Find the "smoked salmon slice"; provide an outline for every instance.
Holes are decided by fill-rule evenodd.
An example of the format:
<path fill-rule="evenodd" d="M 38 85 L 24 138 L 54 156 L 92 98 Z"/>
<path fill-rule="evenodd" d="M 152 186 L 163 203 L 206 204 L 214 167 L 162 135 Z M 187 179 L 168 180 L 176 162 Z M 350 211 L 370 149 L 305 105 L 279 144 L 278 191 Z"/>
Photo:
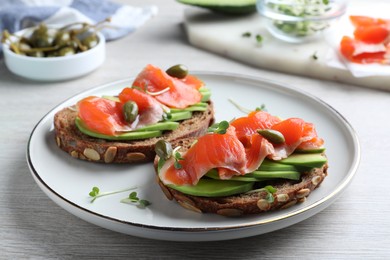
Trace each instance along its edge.
<path fill-rule="evenodd" d="M 340 44 L 340 51 L 343 56 L 348 60 L 355 63 L 367 64 L 372 63 L 385 63 L 386 47 L 381 45 L 378 45 L 371 47 L 366 46 L 365 50 L 358 51 L 364 46 L 358 42 L 347 36 L 344 36 Z"/>
<path fill-rule="evenodd" d="M 269 157 L 274 160 L 278 160 L 286 158 L 294 152 L 298 147 L 305 148 L 309 148 L 313 149 L 322 147 L 323 143 L 322 139 L 318 137 L 313 124 L 305 122 L 305 121 L 299 118 L 290 118 L 273 125 L 271 129 L 276 130 L 283 134 L 286 143 L 274 145 L 274 153 L 270 154 Z"/>
<path fill-rule="evenodd" d="M 247 117 L 242 117 L 232 121 L 225 134 L 211 133 L 201 137 L 196 142 L 188 151 L 181 154 L 184 159 L 178 162 L 183 166 L 179 169 L 176 169 L 172 158 L 167 161 L 159 171 L 160 178 L 165 184 L 184 185 L 196 185 L 200 178 L 212 169 L 217 169 L 221 179 L 229 179 L 233 176 L 238 175 L 243 175 L 254 171 L 259 168 L 264 159 L 267 157 L 277 160 L 288 157 L 297 147 L 308 148 L 321 148 L 324 142 L 318 136 L 313 124 L 298 118 L 291 118 L 282 120 L 263 111 L 250 112 Z M 278 131 L 284 135 L 285 142 L 281 144 L 273 144 L 256 132 L 257 129 L 270 129 Z"/>
<path fill-rule="evenodd" d="M 119 99 L 123 104 L 129 101 L 136 102 L 138 107 L 139 115 L 136 121 L 135 128 L 139 128 L 148 125 L 156 123 L 162 120 L 164 112 L 162 107 L 160 103 L 155 99 L 151 96 L 140 90 L 132 88 L 124 88 L 119 95 Z"/>
<path fill-rule="evenodd" d="M 80 118 L 89 129 L 95 132 L 100 133 L 107 135 L 115 135 L 116 131 L 126 129 L 127 127 L 122 111 L 123 105 L 119 102 L 107 99 L 94 96 L 90 96 L 81 100 L 77 103 L 78 115 Z"/>
<path fill-rule="evenodd" d="M 366 16 L 353 16 L 353 15 L 349 17 L 350 19 L 350 20 L 355 27 L 363 26 L 382 25 L 386 25 L 389 23 L 388 20 L 383 19 L 379 18 L 375 18 Z"/>
<path fill-rule="evenodd" d="M 90 96 L 79 101 L 77 105 L 78 113 L 79 117 L 88 128 L 93 131 L 101 134 L 113 136 L 121 132 L 134 130 L 144 126 L 156 123 L 162 120 L 164 112 L 161 104 L 152 97 L 138 90 L 125 87 L 119 95 L 120 102 L 104 98 Z M 134 101 L 138 107 L 138 115 L 135 121 L 130 124 L 124 120 L 123 104 L 128 101 Z"/>
<path fill-rule="evenodd" d="M 263 111 L 253 111 L 246 116 L 236 119 L 230 123 L 231 125 L 235 127 L 237 136 L 240 138 L 250 135 L 256 132 L 257 129 L 267 129 L 271 128 L 272 125 L 281 121 L 278 117 L 273 116 L 267 112 Z"/>
<path fill-rule="evenodd" d="M 183 109 L 189 106 L 197 103 L 201 101 L 202 96 L 198 90 L 204 84 L 200 80 L 196 80 L 196 76 L 188 76 L 184 79 L 180 79 L 169 76 L 166 72 L 154 66 L 149 64 L 137 76 L 133 83 L 133 87 L 138 87 L 150 93 L 161 93 L 154 96 L 159 102 L 169 107 Z M 167 89 L 168 87 L 168 91 L 164 91 Z"/>
<path fill-rule="evenodd" d="M 78 102 L 77 108 L 79 117 L 89 129 L 97 133 L 113 136 L 121 132 L 131 131 L 149 125 L 154 124 L 164 119 L 164 112 L 167 112 L 169 108 L 176 108 L 183 109 L 189 106 L 201 102 L 202 96 L 199 90 L 206 84 L 194 75 L 188 75 L 181 79 L 169 76 L 166 72 L 154 66 L 149 64 L 140 72 L 134 81 L 132 86 L 123 89 L 118 96 L 119 101 L 96 97 L 88 97 Z M 126 122 L 124 117 L 123 106 L 127 101 L 132 101 L 136 103 L 138 108 L 138 114 L 133 122 Z"/>
<path fill-rule="evenodd" d="M 354 33 L 354 38 L 347 36 L 343 36 L 340 43 L 340 53 L 348 60 L 355 63 L 367 64 L 370 63 L 388 63 L 387 55 L 390 53 L 390 20 L 375 18 L 364 16 L 350 16 L 350 19 L 355 28 Z"/>
<path fill-rule="evenodd" d="M 160 176 L 166 184 L 185 185 L 196 185 L 200 178 L 206 174 L 210 170 L 214 168 L 222 167 L 242 175 L 245 171 L 245 148 L 236 136 L 234 127 L 229 127 L 226 134 L 208 134 L 198 139 L 197 143 L 190 148 L 184 155 L 184 160 L 178 161 L 182 165 L 182 169 L 176 169 L 172 161 L 165 163 L 163 168 L 160 170 L 161 174 Z"/>

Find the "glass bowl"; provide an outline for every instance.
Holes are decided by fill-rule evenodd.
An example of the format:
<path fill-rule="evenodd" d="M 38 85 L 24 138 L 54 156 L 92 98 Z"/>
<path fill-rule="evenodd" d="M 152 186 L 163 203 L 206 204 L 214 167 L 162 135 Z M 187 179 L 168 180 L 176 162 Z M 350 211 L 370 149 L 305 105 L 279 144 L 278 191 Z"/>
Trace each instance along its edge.
<path fill-rule="evenodd" d="M 260 14 L 265 17 L 267 30 L 275 37 L 288 42 L 297 43 L 314 40 L 330 31 L 330 30 L 341 16 L 346 13 L 347 1 L 345 0 L 257 0 L 257 9 Z"/>

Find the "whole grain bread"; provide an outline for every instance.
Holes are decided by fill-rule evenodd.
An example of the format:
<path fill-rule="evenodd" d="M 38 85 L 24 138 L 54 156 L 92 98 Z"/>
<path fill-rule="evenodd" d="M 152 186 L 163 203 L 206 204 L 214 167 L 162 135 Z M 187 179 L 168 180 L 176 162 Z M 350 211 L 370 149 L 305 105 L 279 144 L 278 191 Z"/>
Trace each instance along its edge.
<path fill-rule="evenodd" d="M 303 173 L 300 181 L 284 180 L 275 180 L 262 183 L 265 185 L 272 185 L 277 191 L 273 193 L 274 201 L 270 204 L 266 198 L 268 194 L 266 191 L 261 191 L 236 195 L 232 196 L 220 197 L 211 198 L 198 196 L 188 195 L 164 185 L 161 180 L 157 177 L 158 184 L 168 199 L 171 200 L 175 199 L 182 207 L 200 213 L 214 213 L 225 216 L 234 217 L 245 215 L 254 214 L 280 209 L 284 209 L 299 203 L 304 202 L 311 192 L 320 185 L 327 175 L 328 164 L 320 168 L 316 168 L 309 172 Z M 183 146 L 184 150 L 189 148 L 196 138 L 186 138 L 188 139 L 177 140 L 172 147 Z M 153 163 L 157 174 L 157 168 L 158 156 L 157 155 Z"/>
<path fill-rule="evenodd" d="M 192 118 L 182 121 L 177 129 L 172 131 L 167 131 L 160 137 L 151 138 L 143 140 L 123 141 L 115 141 L 105 140 L 88 136 L 79 131 L 75 123 L 75 119 L 77 116 L 77 112 L 74 107 L 68 107 L 61 110 L 55 114 L 54 119 L 55 137 L 57 145 L 64 151 L 68 153 L 73 157 L 79 159 L 103 163 L 140 163 L 153 161 L 155 156 L 154 145 L 158 140 L 163 139 L 169 142 L 174 142 L 179 139 L 190 137 L 203 135 L 214 120 L 214 115 L 213 104 L 209 102 L 206 112 L 194 112 Z"/>

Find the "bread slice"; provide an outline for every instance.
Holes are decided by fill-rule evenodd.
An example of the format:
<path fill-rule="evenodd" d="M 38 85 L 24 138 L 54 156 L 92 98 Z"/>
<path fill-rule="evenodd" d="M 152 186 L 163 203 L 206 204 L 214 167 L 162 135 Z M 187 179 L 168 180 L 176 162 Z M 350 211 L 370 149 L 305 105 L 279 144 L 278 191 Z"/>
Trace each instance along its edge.
<path fill-rule="evenodd" d="M 179 204 L 185 208 L 201 213 L 214 213 L 225 216 L 233 217 L 252 214 L 256 214 L 273 210 L 284 209 L 306 200 L 306 198 L 313 190 L 319 186 L 327 175 L 328 164 L 321 168 L 317 168 L 303 174 L 299 182 L 290 180 L 280 180 L 268 181 L 264 185 L 272 185 L 277 191 L 273 194 L 274 202 L 270 203 L 266 200 L 267 192 L 263 191 L 241 194 L 232 196 L 212 198 L 188 195 L 164 185 L 157 176 L 158 183 L 164 193 L 169 200 L 175 199 Z M 189 138 L 181 140 L 177 140 L 172 147 L 181 146 L 188 150 L 196 138 Z M 156 174 L 157 168 L 158 156 L 156 156 L 154 163 Z"/>
<path fill-rule="evenodd" d="M 153 161 L 155 156 L 154 145 L 158 140 L 163 139 L 169 142 L 174 142 L 179 139 L 190 137 L 203 135 L 214 120 L 214 112 L 213 105 L 210 101 L 205 112 L 193 112 L 192 118 L 182 121 L 177 129 L 172 131 L 167 131 L 160 137 L 151 138 L 143 140 L 123 141 L 115 141 L 105 140 L 88 136 L 79 131 L 75 124 L 75 119 L 77 116 L 77 111 L 72 107 L 68 107 L 61 110 L 55 114 L 54 119 L 55 136 L 57 144 L 60 148 L 75 158 L 102 163 L 140 163 Z"/>

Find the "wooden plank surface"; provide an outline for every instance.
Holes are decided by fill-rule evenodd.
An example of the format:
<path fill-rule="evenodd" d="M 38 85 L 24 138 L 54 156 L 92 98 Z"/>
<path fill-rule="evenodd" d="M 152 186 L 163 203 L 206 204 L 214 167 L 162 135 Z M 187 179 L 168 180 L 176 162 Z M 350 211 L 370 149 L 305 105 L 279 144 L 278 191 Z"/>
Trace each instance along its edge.
<path fill-rule="evenodd" d="M 329 81 L 312 79 L 258 69 L 193 47 L 187 41 L 181 26 L 185 7 L 173 1 L 121 1 L 135 5 L 157 4 L 160 14 L 135 33 L 127 37 L 107 44 L 107 60 L 101 68 L 86 77 L 70 81 L 51 83 L 41 83 L 24 80 L 10 74 L 4 66 L 4 61 L 0 59 L 0 126 L 0 163 L 1 167 L 0 180 L 0 259 L 154 259 L 357 259 L 388 259 L 390 254 L 390 205 L 387 194 L 390 164 L 389 156 L 390 146 L 389 124 L 390 93 Z M 52 202 L 37 186 L 28 169 L 25 157 L 28 138 L 35 124 L 54 106 L 73 95 L 94 86 L 136 75 L 135 74 L 149 62 L 163 67 L 182 62 L 194 70 L 219 71 L 232 72 L 275 80 L 311 93 L 327 102 L 351 122 L 360 139 L 362 148 L 362 160 L 357 174 L 352 183 L 335 203 L 320 213 L 296 225 L 267 234 L 238 240 L 202 243 L 166 242 L 139 238 L 116 233 L 90 224 L 70 214 Z"/>

